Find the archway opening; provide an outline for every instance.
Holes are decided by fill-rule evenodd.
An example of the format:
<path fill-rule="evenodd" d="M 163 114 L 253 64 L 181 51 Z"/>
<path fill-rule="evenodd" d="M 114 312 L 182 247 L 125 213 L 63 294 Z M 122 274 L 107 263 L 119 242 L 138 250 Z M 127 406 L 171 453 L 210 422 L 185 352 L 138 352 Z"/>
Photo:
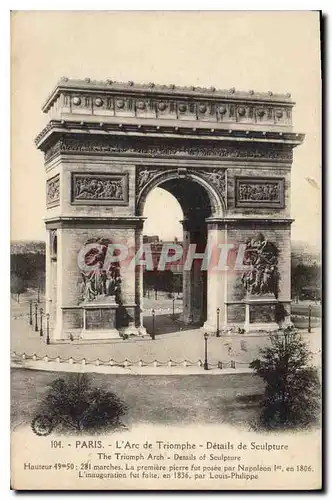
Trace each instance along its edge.
<path fill-rule="evenodd" d="M 154 267 L 153 271 L 143 271 L 143 305 L 144 314 L 143 323 L 149 333 L 161 334 L 202 327 L 207 318 L 207 271 L 201 269 L 202 263 L 202 258 L 194 258 L 189 269 L 185 269 L 184 265 L 188 256 L 189 244 L 196 253 L 203 254 L 207 243 L 207 230 L 206 219 L 212 215 L 211 201 L 206 189 L 193 179 L 173 178 L 163 181 L 153 188 L 146 196 L 142 215 L 147 218 L 143 230 L 143 242 L 150 244 Z M 175 261 L 166 265 L 163 271 L 158 270 L 158 264 L 164 245 L 180 244 L 182 248 L 182 256 Z"/>

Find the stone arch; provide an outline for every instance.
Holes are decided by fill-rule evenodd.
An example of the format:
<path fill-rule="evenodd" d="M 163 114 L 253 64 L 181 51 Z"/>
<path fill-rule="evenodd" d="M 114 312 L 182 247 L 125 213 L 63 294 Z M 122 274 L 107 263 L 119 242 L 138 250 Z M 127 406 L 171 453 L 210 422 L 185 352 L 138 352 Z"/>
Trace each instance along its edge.
<path fill-rule="evenodd" d="M 204 190 L 208 197 L 210 204 L 212 217 L 223 217 L 226 211 L 225 194 L 220 191 L 206 176 L 199 171 L 178 168 L 170 170 L 159 172 L 156 170 L 150 172 L 152 175 L 143 186 L 139 189 L 136 199 L 137 215 L 142 216 L 146 199 L 150 192 L 156 187 L 161 186 L 168 181 L 176 180 L 189 181 L 199 184 Z"/>
<path fill-rule="evenodd" d="M 154 188 L 159 187 L 165 189 L 177 199 L 181 206 L 183 213 L 183 254 L 186 255 L 191 244 L 195 245 L 197 254 L 205 251 L 209 236 L 207 220 L 211 217 L 223 217 L 225 213 L 225 188 L 224 184 L 225 176 L 225 169 L 208 168 L 204 169 L 175 168 L 161 171 L 156 168 L 142 168 L 138 169 L 137 180 L 138 193 L 136 198 L 137 215 L 142 217 L 146 200 L 149 194 Z M 206 323 L 208 311 L 208 271 L 201 268 L 201 263 L 198 258 L 188 270 L 184 268 L 182 272 L 183 280 L 183 310 L 181 316 L 183 322 L 198 327 Z M 140 303 L 143 304 L 143 296 L 140 296 Z M 143 274 L 140 278 L 142 284 Z"/>
<path fill-rule="evenodd" d="M 55 261 L 57 260 L 58 243 L 57 238 L 57 232 L 58 231 L 55 230 L 51 231 L 50 240 L 51 259 Z"/>

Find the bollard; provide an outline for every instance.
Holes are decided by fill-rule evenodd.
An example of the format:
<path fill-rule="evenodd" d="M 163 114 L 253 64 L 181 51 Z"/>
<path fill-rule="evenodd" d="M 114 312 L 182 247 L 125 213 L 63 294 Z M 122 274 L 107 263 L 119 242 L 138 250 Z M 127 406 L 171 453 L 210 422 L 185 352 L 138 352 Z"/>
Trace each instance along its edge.
<path fill-rule="evenodd" d="M 40 337 L 43 337 L 43 325 L 42 327 L 43 321 L 43 310 L 44 309 L 40 308 Z"/>
<path fill-rule="evenodd" d="M 35 307 L 35 332 L 38 332 L 38 305 L 36 302 Z"/>
<path fill-rule="evenodd" d="M 205 355 L 204 366 L 204 370 L 208 370 L 208 357 L 207 346 L 208 334 L 206 333 L 204 334 L 205 348 Z"/>

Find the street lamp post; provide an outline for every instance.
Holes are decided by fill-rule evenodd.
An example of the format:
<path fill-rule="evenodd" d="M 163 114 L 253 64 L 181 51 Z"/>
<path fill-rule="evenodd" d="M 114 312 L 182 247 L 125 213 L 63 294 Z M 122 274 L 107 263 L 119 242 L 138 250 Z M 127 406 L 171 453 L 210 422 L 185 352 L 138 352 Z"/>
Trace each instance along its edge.
<path fill-rule="evenodd" d="M 173 310 L 172 311 L 172 316 L 174 320 L 175 316 L 175 297 L 173 294 L 172 302 L 172 306 Z"/>
<path fill-rule="evenodd" d="M 219 319 L 220 315 L 220 309 L 218 306 L 216 313 L 217 311 L 217 326 L 216 337 L 220 337 Z"/>
<path fill-rule="evenodd" d="M 36 303 L 35 306 L 35 332 L 38 332 L 38 303 Z"/>
<path fill-rule="evenodd" d="M 46 344 L 49 344 L 50 343 L 49 330 L 49 323 L 50 315 L 48 312 L 46 315 Z"/>
<path fill-rule="evenodd" d="M 44 336 L 43 335 L 43 310 L 44 309 L 40 308 L 40 337 Z"/>
<path fill-rule="evenodd" d="M 308 318 L 308 333 L 311 333 L 311 305 L 309 305 Z"/>
<path fill-rule="evenodd" d="M 32 302 L 30 299 L 29 304 L 29 324 L 31 325 L 33 324 L 32 317 Z"/>
<path fill-rule="evenodd" d="M 208 334 L 206 333 L 204 334 L 205 348 L 205 355 L 204 366 L 204 370 L 208 370 L 208 357 L 207 346 Z"/>
<path fill-rule="evenodd" d="M 155 311 L 156 310 L 152 309 L 152 340 L 155 340 Z"/>

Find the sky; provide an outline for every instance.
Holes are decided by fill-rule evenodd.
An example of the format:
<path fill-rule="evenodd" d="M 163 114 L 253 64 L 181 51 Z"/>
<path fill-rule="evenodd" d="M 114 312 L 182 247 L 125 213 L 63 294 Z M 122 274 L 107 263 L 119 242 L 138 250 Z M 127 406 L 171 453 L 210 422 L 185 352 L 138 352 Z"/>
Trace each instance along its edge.
<path fill-rule="evenodd" d="M 294 161 L 292 172 L 291 214 L 295 221 L 292 226 L 292 238 L 319 247 L 320 233 L 320 191 L 321 181 L 320 126 L 321 122 L 319 36 L 318 13 L 306 11 L 236 12 L 123 12 L 24 11 L 12 13 L 11 40 L 12 113 L 11 128 L 11 240 L 45 239 L 44 219 L 45 213 L 45 177 L 42 153 L 35 148 L 34 138 L 47 123 L 47 116 L 41 112 L 41 105 L 61 76 L 107 80 L 147 82 L 182 85 L 209 86 L 225 89 L 233 87 L 243 90 L 290 92 L 297 103 L 293 114 L 294 131 L 307 134 L 304 143 L 294 150 Z M 165 191 L 156 188 L 147 199 L 144 214 L 148 218 L 143 231 L 148 234 L 159 234 L 162 239 L 171 239 L 175 236 L 181 237 L 181 210 L 176 200 Z"/>

